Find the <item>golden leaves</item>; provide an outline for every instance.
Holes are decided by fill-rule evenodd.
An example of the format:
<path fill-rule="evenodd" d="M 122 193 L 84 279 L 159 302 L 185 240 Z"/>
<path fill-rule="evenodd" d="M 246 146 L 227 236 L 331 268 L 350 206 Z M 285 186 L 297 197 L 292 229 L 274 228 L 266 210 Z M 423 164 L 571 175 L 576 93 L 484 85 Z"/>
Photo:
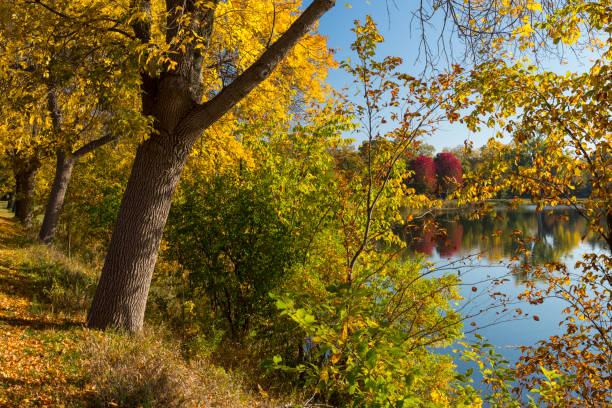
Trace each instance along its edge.
<path fill-rule="evenodd" d="M 84 390 L 76 385 L 74 375 L 67 367 L 64 354 L 76 351 L 75 333 L 65 331 L 61 334 L 45 328 L 64 323 L 50 318 L 42 318 L 31 313 L 33 306 L 32 301 L 21 297 L 12 291 L 21 289 L 17 287 L 3 287 L 0 293 L 0 317 L 1 321 L 0 340 L 0 382 L 7 386 L 0 387 L 0 405 L 7 407 L 44 406 L 65 406 L 72 397 L 79 399 Z M 0 279 L 20 279 L 13 270 L 2 268 L 0 272 Z M 4 263 L 10 252 L 3 249 L 0 253 L 0 262 Z M 19 281 L 13 280 L 16 285 L 23 285 Z"/>

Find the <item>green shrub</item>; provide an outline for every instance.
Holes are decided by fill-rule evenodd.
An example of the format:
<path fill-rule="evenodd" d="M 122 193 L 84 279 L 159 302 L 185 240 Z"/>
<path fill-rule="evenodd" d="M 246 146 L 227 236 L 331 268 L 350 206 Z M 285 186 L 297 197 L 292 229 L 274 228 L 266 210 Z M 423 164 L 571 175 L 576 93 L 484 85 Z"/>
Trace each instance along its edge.
<path fill-rule="evenodd" d="M 165 253 L 166 259 L 177 262 L 184 273 L 186 282 L 184 295 L 190 302 L 186 307 L 192 312 L 202 316 L 211 314 L 218 327 L 223 330 L 234 340 L 242 339 L 252 328 L 256 320 L 260 321 L 274 311 L 267 294 L 288 277 L 289 268 L 299 255 L 298 245 L 299 241 L 291 227 L 278 213 L 272 181 L 261 172 L 253 173 L 243 177 L 231 173 L 214 176 L 207 182 L 196 180 L 182 183 L 180 198 L 173 204 L 166 233 L 168 247 Z"/>
<path fill-rule="evenodd" d="M 387 407 L 448 406 L 449 385 L 453 375 L 453 366 L 450 357 L 436 353 L 433 349 L 449 345 L 462 332 L 461 316 L 450 307 L 450 302 L 457 299 L 456 276 L 446 276 L 434 279 L 422 278 L 419 262 L 405 263 L 391 261 L 386 266 L 375 271 L 364 271 L 351 282 L 340 282 L 327 286 L 318 299 L 312 299 L 296 293 L 276 297 L 276 306 L 305 332 L 301 361 L 296 364 L 280 354 L 265 362 L 265 366 L 286 372 L 299 374 L 304 391 L 317 395 L 318 401 L 340 407 Z"/>

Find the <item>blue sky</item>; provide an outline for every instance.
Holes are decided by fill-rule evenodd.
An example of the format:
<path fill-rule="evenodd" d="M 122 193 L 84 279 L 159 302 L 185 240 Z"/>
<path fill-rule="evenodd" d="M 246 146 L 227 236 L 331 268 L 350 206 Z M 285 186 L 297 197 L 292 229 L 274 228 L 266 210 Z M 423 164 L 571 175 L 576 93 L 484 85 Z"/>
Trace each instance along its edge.
<path fill-rule="evenodd" d="M 351 30 L 355 18 L 364 21 L 367 14 L 372 16 L 385 40 L 378 48 L 378 56 L 383 57 L 390 55 L 401 57 L 404 62 L 402 69 L 407 73 L 414 75 L 420 74 L 423 66 L 421 61 L 417 60 L 419 49 L 419 42 L 418 33 L 410 28 L 411 14 L 412 8 L 397 2 L 398 8 L 389 0 L 389 13 L 383 0 L 351 0 L 351 8 L 346 6 L 344 2 L 338 1 L 335 7 L 321 18 L 319 32 L 328 37 L 328 46 L 337 51 L 336 58 L 339 62 L 353 55 L 350 46 L 354 39 L 354 34 Z M 447 147 L 454 147 L 463 144 L 464 140 L 469 139 L 473 141 L 475 146 L 483 145 L 495 132 L 488 131 L 477 134 L 471 133 L 461 124 L 443 125 L 436 135 L 425 141 L 435 147 L 438 152 Z M 335 89 L 340 89 L 351 85 L 352 78 L 341 69 L 330 70 L 328 81 Z"/>
<path fill-rule="evenodd" d="M 337 51 L 336 58 L 339 62 L 352 54 L 350 45 L 354 39 L 354 34 L 351 30 L 355 18 L 364 21 L 367 14 L 372 16 L 385 40 L 378 48 L 378 54 L 381 58 L 389 55 L 401 57 L 404 61 L 402 68 L 405 72 L 417 76 L 422 70 L 422 61 L 417 60 L 419 52 L 419 33 L 410 27 L 411 19 L 411 13 L 414 9 L 414 2 L 403 0 L 379 0 L 349 0 L 351 7 L 347 7 L 344 2 L 338 0 L 335 7 L 323 16 L 320 21 L 319 33 L 328 37 L 328 46 Z M 491 136 L 495 135 L 496 129 L 485 129 L 481 132 L 476 134 L 469 131 L 465 126 L 458 123 L 443 124 L 437 133 L 426 142 L 434 146 L 439 153 L 442 149 L 462 145 L 466 139 L 472 141 L 475 147 L 483 146 Z M 552 59 L 546 62 L 546 68 L 561 73 L 569 69 L 577 71 L 584 70 L 588 59 L 584 58 L 578 59 L 570 53 L 566 53 L 568 65 L 561 65 L 558 60 Z M 335 89 L 340 89 L 351 85 L 352 78 L 341 69 L 330 70 L 328 81 Z M 432 27 L 434 31 L 439 27 Z"/>

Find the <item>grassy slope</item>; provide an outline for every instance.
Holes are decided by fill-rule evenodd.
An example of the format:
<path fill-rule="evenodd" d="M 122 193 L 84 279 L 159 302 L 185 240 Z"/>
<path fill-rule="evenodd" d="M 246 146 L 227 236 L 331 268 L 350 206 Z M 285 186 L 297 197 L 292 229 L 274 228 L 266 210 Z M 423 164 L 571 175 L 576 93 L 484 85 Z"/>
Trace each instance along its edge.
<path fill-rule="evenodd" d="M 23 231 L 5 213 L 0 216 L 0 406 L 77 406 L 87 399 L 87 388 L 75 369 L 77 344 L 84 334 L 80 326 L 80 320 L 43 311 L 38 300 L 44 288 L 36 272 L 36 264 L 32 262 L 30 250 L 24 249 L 26 242 Z"/>
<path fill-rule="evenodd" d="M 26 238 L 24 232 L 0 203 L 0 407 L 52 406 L 56 407 L 113 406 L 138 406 L 148 399 L 153 402 L 151 406 L 179 406 L 236 407 L 271 406 L 270 402 L 263 402 L 243 391 L 233 378 L 207 362 L 186 362 L 181 358 L 175 343 L 170 340 L 160 340 L 159 330 L 149 329 L 150 334 L 135 339 L 116 333 L 91 332 L 83 326 L 86 308 L 95 282 L 95 276 L 85 268 L 46 248 L 34 245 Z M 185 404 L 176 398 L 169 402 L 155 401 L 147 392 L 152 390 L 156 393 L 182 393 L 185 399 L 196 398 L 198 403 Z M 122 384 L 117 391 L 111 384 Z"/>

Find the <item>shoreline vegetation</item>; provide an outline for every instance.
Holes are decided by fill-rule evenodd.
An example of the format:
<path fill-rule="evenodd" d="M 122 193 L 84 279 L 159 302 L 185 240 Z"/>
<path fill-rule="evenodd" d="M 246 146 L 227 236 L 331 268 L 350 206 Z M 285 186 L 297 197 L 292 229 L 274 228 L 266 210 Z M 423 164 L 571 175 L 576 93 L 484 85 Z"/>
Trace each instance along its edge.
<path fill-rule="evenodd" d="M 457 199 L 441 199 L 441 206 L 423 209 L 418 209 L 406 207 L 402 207 L 402 211 L 406 214 L 411 214 L 415 217 L 421 216 L 424 214 L 439 211 L 473 210 L 477 208 L 476 206 L 466 205 L 460 206 Z M 499 209 L 505 209 L 514 203 L 514 205 L 518 204 L 518 208 L 527 208 L 525 207 L 536 209 L 536 204 L 531 203 L 528 199 L 519 200 L 518 202 L 512 199 L 500 198 L 502 199 L 490 199 L 485 201 L 484 204 Z M 545 211 L 558 209 L 573 208 L 566 205 L 558 205 L 553 207 L 545 207 L 540 211 Z M 588 200 L 584 198 L 576 198 L 576 204 L 581 205 Z"/>
<path fill-rule="evenodd" d="M 352 44 L 330 49 L 330 36 L 316 27 L 327 12 L 343 7 L 334 0 L 282 1 L 48 1 L 0 2 L 0 197 L 10 200 L 15 219 L 0 205 L 0 406 L 123 407 L 441 408 L 524 407 L 576 408 L 612 406 L 612 136 L 610 129 L 612 74 L 612 0 L 511 0 L 499 2 L 443 0 L 405 2 L 416 24 L 409 24 L 418 49 L 411 55 L 386 55 L 385 37 L 374 17 L 345 6 L 353 21 L 333 28 L 352 31 Z M 521 355 L 510 362 L 494 350 L 505 343 L 480 336 L 488 312 L 496 313 L 494 324 L 526 319 L 554 325 L 556 332 L 515 343 Z M 476 362 L 479 372 L 459 369 L 456 357 L 437 352 L 457 345 L 458 360 Z M 336 67 L 343 71 L 348 86 L 336 90 L 327 77 Z M 528 311 L 548 301 L 563 304 L 554 316 Z M 580 70 L 563 56 L 571 47 L 574 58 L 590 57 Z M 491 135 L 486 144 L 472 143 L 473 135 Z M 460 144 L 436 152 L 441 141 Z M 475 283 L 465 280 L 471 270 L 480 275 Z M 404 62 L 416 57 L 422 71 Z M 520 292 L 503 286 L 520 282 Z M 500 276 L 475 267 L 494 268 Z"/>

